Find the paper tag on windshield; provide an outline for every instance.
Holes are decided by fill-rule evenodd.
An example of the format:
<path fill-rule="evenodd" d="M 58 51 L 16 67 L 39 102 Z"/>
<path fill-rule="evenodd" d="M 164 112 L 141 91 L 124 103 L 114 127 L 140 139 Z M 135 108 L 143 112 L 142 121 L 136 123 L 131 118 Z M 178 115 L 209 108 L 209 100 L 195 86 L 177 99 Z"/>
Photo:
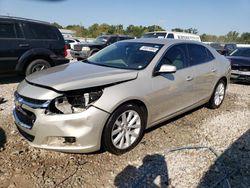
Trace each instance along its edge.
<path fill-rule="evenodd" d="M 158 52 L 158 48 L 147 46 L 143 46 L 139 49 L 141 50 L 150 52 L 154 52 L 154 54 L 157 50 Z"/>

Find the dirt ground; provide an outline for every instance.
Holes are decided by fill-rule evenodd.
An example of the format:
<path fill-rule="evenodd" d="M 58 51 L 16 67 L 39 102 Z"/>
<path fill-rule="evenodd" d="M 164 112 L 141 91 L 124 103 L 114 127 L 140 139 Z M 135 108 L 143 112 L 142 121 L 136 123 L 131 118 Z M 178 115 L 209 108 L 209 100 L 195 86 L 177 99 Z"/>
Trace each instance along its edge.
<path fill-rule="evenodd" d="M 230 84 L 224 103 L 219 109 L 213 110 L 202 107 L 159 125 L 155 128 L 147 131 L 142 141 L 134 150 L 121 156 L 117 156 L 104 152 L 99 152 L 92 154 L 68 154 L 57 152 L 38 149 L 29 146 L 25 140 L 19 135 L 13 122 L 12 114 L 13 100 L 13 95 L 18 83 L 22 78 L 11 77 L 13 78 L 0 78 L 0 97 L 4 97 L 5 101 L 0 104 L 0 187 L 16 188 L 51 187 L 170 187 L 244 187 L 250 187 L 250 85 L 238 84 Z M 189 146 L 204 147 L 199 149 L 189 148 L 174 150 L 174 149 Z"/>

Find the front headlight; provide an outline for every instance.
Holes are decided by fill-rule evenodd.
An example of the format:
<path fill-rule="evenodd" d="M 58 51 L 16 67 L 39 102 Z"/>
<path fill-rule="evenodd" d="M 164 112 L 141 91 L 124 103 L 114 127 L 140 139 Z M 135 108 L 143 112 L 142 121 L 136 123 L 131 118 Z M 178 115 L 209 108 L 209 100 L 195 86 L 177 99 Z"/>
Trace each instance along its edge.
<path fill-rule="evenodd" d="M 85 46 L 83 48 L 82 46 L 82 51 L 90 51 L 90 48 Z"/>
<path fill-rule="evenodd" d="M 101 97 L 102 93 L 103 93 L 101 89 L 100 91 L 96 91 L 88 92 L 80 94 L 70 95 L 65 95 L 57 98 L 53 100 L 52 101 L 49 106 L 50 107 L 46 110 L 46 114 L 66 114 L 79 113 L 84 111 L 92 104 Z"/>

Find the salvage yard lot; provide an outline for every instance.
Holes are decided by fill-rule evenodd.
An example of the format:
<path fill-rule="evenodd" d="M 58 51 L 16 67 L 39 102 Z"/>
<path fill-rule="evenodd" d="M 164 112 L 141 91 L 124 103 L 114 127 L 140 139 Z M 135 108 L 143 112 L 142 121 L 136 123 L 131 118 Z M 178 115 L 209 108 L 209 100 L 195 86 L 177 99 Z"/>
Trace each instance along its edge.
<path fill-rule="evenodd" d="M 225 186 L 229 183 L 233 187 L 250 187 L 250 86 L 242 84 L 230 84 L 225 100 L 221 107 L 215 110 L 210 110 L 205 107 L 201 107 L 172 120 L 161 124 L 155 128 L 148 131 L 141 142 L 134 150 L 121 156 L 116 156 L 106 152 L 100 152 L 93 154 L 68 154 L 37 149 L 29 146 L 23 138 L 19 135 L 13 122 L 12 114 L 13 98 L 13 94 L 17 86 L 18 79 L 13 77 L 9 78 L 0 78 L 0 97 L 5 97 L 6 101 L 0 105 L 0 187 L 100 187 L 141 187 L 157 185 L 159 187 L 163 187 L 169 185 L 169 187 L 211 187 L 215 185 L 219 187 Z M 188 149 L 170 152 L 170 150 L 176 148 L 185 146 L 204 146 L 213 148 L 219 156 L 218 158 L 208 149 Z M 228 173 L 228 183 L 224 177 L 226 173 Z"/>

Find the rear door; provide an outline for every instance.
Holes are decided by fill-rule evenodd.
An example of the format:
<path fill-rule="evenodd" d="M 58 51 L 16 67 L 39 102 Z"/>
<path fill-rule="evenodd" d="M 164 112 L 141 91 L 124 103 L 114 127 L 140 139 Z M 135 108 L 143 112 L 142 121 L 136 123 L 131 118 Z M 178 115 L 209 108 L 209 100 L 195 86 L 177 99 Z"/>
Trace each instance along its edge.
<path fill-rule="evenodd" d="M 14 21 L 1 21 L 0 24 L 0 72 L 4 73 L 5 72 L 11 72 L 15 71 L 15 68 L 19 58 L 25 51 L 23 49 L 21 45 L 23 41 L 25 41 L 23 34 L 23 32 L 19 24 Z"/>
<path fill-rule="evenodd" d="M 167 64 L 176 66 L 177 70 L 175 73 L 169 74 L 171 73 L 166 73 L 156 76 L 152 78 L 152 84 L 153 92 L 150 98 L 150 102 L 152 106 L 152 124 L 163 119 L 166 117 L 176 113 L 192 105 L 193 103 L 193 98 L 194 94 L 193 83 L 194 72 L 192 67 L 188 67 L 187 61 L 186 44 L 177 44 L 168 49 L 158 65 L 157 65 L 156 69 L 159 69 L 162 64 Z"/>
<path fill-rule="evenodd" d="M 54 27 L 44 24 L 39 23 L 35 23 L 27 22 L 28 23 L 24 23 L 25 36 L 29 41 L 29 47 L 33 49 L 41 48 L 43 49 L 47 49 L 54 52 L 55 54 L 63 56 L 64 48 L 64 40 L 60 40 L 60 36 L 58 35 L 56 30 Z"/>
<path fill-rule="evenodd" d="M 193 68 L 195 73 L 194 75 L 193 88 L 194 98 L 194 102 L 197 103 L 209 97 L 210 97 L 212 91 L 216 81 L 216 73 L 217 71 L 216 66 L 215 59 L 211 53 L 207 48 L 202 45 L 196 44 L 187 44 L 187 46 L 189 57 L 189 66 Z"/>

